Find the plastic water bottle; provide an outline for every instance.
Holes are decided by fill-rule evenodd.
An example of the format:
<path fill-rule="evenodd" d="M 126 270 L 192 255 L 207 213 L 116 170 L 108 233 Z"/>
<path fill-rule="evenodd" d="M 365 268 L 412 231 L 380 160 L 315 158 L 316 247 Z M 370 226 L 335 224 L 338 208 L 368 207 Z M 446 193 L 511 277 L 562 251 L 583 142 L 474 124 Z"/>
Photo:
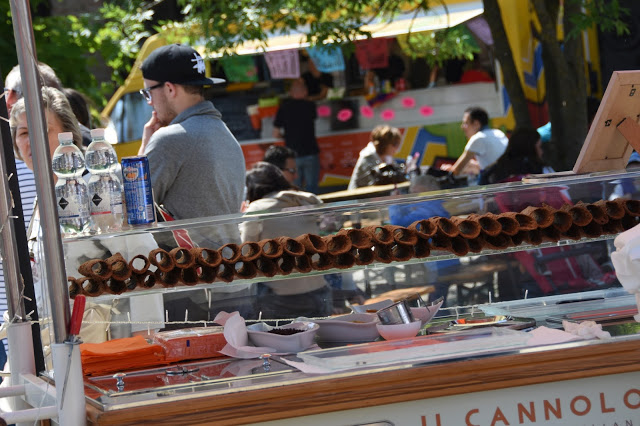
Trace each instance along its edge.
<path fill-rule="evenodd" d="M 56 201 L 61 231 L 64 236 L 72 236 L 86 233 L 90 227 L 90 221 L 88 187 L 82 176 L 85 169 L 85 162 L 82 152 L 73 142 L 73 134 L 68 132 L 58 134 L 60 144 L 54 152 L 52 160 L 52 168 L 58 179 L 55 187 Z"/>
<path fill-rule="evenodd" d="M 87 169 L 92 174 L 88 184 L 89 194 L 89 203 L 93 226 L 93 230 L 97 232 L 108 232 L 121 230 L 123 220 L 122 184 L 117 174 L 119 164 L 116 153 L 111 144 L 104 139 L 104 129 L 92 129 L 91 134 L 92 142 L 87 148 L 85 156 Z"/>

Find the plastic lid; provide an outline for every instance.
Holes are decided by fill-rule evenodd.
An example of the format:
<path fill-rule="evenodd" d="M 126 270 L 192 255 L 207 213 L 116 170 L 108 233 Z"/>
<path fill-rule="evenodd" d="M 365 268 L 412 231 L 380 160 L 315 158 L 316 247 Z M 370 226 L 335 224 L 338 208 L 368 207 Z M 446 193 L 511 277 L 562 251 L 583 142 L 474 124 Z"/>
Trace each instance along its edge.
<path fill-rule="evenodd" d="M 92 138 L 104 138 L 105 130 L 106 129 L 101 128 L 98 128 L 90 130 L 90 134 Z"/>
<path fill-rule="evenodd" d="M 60 143 L 64 142 L 65 141 L 73 141 L 73 133 L 71 132 L 64 132 L 58 134 L 58 139 Z"/>

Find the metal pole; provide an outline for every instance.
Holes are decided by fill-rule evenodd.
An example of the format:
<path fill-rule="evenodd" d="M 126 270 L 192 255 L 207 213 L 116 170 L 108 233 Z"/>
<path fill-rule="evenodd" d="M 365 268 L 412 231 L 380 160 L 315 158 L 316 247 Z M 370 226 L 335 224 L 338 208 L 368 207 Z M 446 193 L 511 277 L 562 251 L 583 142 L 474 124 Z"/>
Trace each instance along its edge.
<path fill-rule="evenodd" d="M 38 76 L 36 52 L 28 0 L 10 0 L 17 54 L 20 66 L 30 139 L 31 150 L 33 158 L 41 226 L 43 234 L 45 269 L 51 308 L 52 324 L 55 343 L 61 343 L 68 339 L 68 325 L 71 317 L 62 245 L 54 193 L 54 187 L 45 116 L 42 106 L 41 86 Z"/>

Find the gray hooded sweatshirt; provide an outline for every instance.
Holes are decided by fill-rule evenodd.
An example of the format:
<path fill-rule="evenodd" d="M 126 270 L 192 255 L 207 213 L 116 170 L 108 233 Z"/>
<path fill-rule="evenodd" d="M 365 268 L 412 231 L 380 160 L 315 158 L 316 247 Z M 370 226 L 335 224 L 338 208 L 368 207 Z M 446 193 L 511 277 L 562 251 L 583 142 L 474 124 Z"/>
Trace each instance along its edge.
<path fill-rule="evenodd" d="M 222 120 L 220 112 L 208 101 L 204 101 L 183 111 L 167 126 L 156 131 L 151 138 L 145 151 L 150 163 L 151 180 L 155 201 L 165 207 L 175 219 L 184 219 L 238 213 L 243 199 L 245 176 L 245 163 L 241 147 Z"/>

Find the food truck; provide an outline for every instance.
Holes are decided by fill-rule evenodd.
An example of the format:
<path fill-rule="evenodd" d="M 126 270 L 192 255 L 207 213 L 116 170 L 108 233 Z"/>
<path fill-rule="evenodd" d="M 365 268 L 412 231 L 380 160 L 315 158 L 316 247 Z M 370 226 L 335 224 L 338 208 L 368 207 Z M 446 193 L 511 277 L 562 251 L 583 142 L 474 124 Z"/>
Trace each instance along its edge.
<path fill-rule="evenodd" d="M 334 86 L 337 90 L 326 99 L 317 102 L 319 112 L 316 127 L 321 163 L 320 184 L 324 191 L 346 186 L 360 151 L 368 142 L 370 131 L 380 123 L 401 128 L 404 142 L 395 157 L 399 162 L 418 152 L 420 166 L 431 166 L 441 157 L 457 158 L 467 141 L 459 127 L 463 110 L 470 106 L 481 106 L 487 110 L 494 126 L 507 131 L 512 130 L 515 123 L 506 90 L 503 85 L 499 66 L 492 55 L 492 42 L 489 29 L 483 17 L 482 1 L 446 1 L 446 7 L 439 6 L 413 21 L 412 32 L 433 31 L 462 24 L 469 30 L 480 50 L 478 60 L 492 79 L 465 83 L 459 80 L 462 67 L 469 66 L 459 61 L 450 61 L 438 71 L 436 80 L 429 85 L 429 69 L 423 61 L 412 59 L 401 50 L 412 17 L 401 15 L 392 22 L 372 24 L 366 28 L 372 35 L 373 40 L 387 40 L 389 55 L 402 58 L 404 70 L 401 75 L 404 83 L 385 91 L 381 89 L 374 95 L 366 90 L 364 79 L 365 71 L 355 55 L 345 57 L 345 71 L 334 73 Z M 282 142 L 272 138 L 273 120 L 280 99 L 286 95 L 286 80 L 273 78 L 264 58 L 270 52 L 307 48 L 303 34 L 270 37 L 265 50 L 255 43 L 245 43 L 235 52 L 241 56 L 250 56 L 255 67 L 255 78 L 249 82 L 238 82 L 220 66 L 221 58 L 209 55 L 206 71 L 216 76 L 227 77 L 227 85 L 211 90 L 210 98 L 223 115 L 223 119 L 241 144 L 248 167 L 261 159 L 269 145 Z M 150 116 L 151 108 L 138 93 L 143 84 L 139 66 L 150 52 L 166 43 L 170 30 L 150 36 L 143 45 L 130 75 L 109 101 L 101 115 L 108 121 L 112 140 L 120 157 L 137 153 L 143 126 Z M 545 105 L 544 70 L 541 58 L 541 45 L 532 37 L 531 28 L 533 18 L 524 1 L 501 1 L 505 27 L 530 108 L 534 125 L 544 125 L 548 120 Z M 588 31 L 584 36 L 589 73 L 599 73 L 596 34 Z"/>

